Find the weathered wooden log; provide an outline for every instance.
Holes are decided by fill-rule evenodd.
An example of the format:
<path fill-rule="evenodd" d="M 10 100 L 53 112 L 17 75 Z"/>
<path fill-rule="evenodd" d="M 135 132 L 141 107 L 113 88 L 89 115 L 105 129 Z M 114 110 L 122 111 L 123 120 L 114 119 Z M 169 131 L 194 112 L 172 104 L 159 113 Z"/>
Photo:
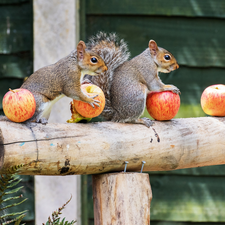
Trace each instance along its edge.
<path fill-rule="evenodd" d="M 1 172 L 7 173 L 7 169 L 13 166 L 21 164 L 26 164 L 20 171 L 20 174 L 35 175 L 54 175 L 85 174 L 96 174 L 100 173 L 122 171 L 124 167 L 124 161 L 129 161 L 127 171 L 140 171 L 142 160 L 146 161 L 143 171 L 159 171 L 224 164 L 225 162 L 225 118 L 208 117 L 198 118 L 176 119 L 165 122 L 156 122 L 150 129 L 142 125 L 132 124 L 123 124 L 107 122 L 84 124 L 50 124 L 46 125 L 36 124 L 29 125 L 2 121 L 0 123 L 0 162 Z"/>
<path fill-rule="evenodd" d="M 94 225 L 102 225 L 106 224 L 115 225 L 119 224 L 140 225 L 150 225 L 150 205 L 152 197 L 152 193 L 150 185 L 149 178 L 148 174 L 138 173 L 108 173 L 110 174 L 93 175 L 93 186 L 94 216 Z"/>

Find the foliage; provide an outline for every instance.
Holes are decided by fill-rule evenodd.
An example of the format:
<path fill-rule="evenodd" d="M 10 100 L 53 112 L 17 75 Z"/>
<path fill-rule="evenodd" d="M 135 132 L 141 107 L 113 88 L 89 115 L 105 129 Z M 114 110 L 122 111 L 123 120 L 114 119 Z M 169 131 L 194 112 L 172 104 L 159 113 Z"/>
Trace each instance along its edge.
<path fill-rule="evenodd" d="M 15 203 L 12 203 L 9 201 L 19 199 L 23 197 L 22 195 L 11 197 L 6 197 L 9 195 L 16 193 L 24 187 L 14 187 L 19 184 L 22 179 L 21 180 L 17 174 L 16 176 L 16 172 L 23 166 L 21 165 L 13 167 L 12 167 L 12 168 L 8 170 L 8 174 L 3 175 L 2 173 L 0 176 L 0 193 L 1 191 L 0 198 L 0 223 L 3 225 L 15 222 L 15 225 L 19 225 L 22 219 L 25 217 L 27 210 L 21 212 L 7 213 L 7 210 L 12 207 L 22 204 L 23 202 L 27 200 L 28 199 L 24 199 L 19 202 Z"/>
<path fill-rule="evenodd" d="M 26 215 L 27 210 L 21 212 L 7 213 L 7 210 L 12 207 L 22 204 L 23 202 L 27 200 L 27 198 L 20 201 L 21 202 L 14 203 L 10 203 L 11 200 L 14 200 L 19 199 L 23 197 L 22 195 L 11 197 L 5 197 L 8 195 L 16 193 L 23 188 L 23 186 L 19 187 L 14 187 L 16 186 L 20 183 L 22 179 L 20 179 L 18 175 L 15 174 L 19 171 L 18 170 L 24 165 L 18 165 L 20 166 L 15 166 L 9 169 L 7 174 L 0 174 L 0 223 L 1 225 L 5 225 L 10 223 L 15 222 L 15 225 L 19 225 L 20 224 L 22 220 Z M 72 220 L 71 222 L 65 221 L 65 218 L 61 219 L 59 215 L 63 213 L 61 212 L 65 207 L 71 200 L 72 196 L 71 197 L 62 207 L 58 208 L 58 210 L 54 211 L 51 216 L 52 218 L 49 217 L 47 223 L 42 225 L 72 225 L 76 223 L 76 221 Z"/>
<path fill-rule="evenodd" d="M 71 222 L 65 221 L 65 218 L 63 218 L 60 222 L 60 218 L 59 215 L 62 214 L 61 212 L 70 201 L 71 201 L 72 197 L 71 195 L 71 197 L 62 207 L 58 208 L 58 210 L 53 212 L 52 214 L 52 218 L 51 220 L 50 215 L 47 222 L 46 223 L 46 224 L 43 223 L 43 225 L 68 225 L 72 225 L 76 223 L 76 221 L 72 220 Z"/>

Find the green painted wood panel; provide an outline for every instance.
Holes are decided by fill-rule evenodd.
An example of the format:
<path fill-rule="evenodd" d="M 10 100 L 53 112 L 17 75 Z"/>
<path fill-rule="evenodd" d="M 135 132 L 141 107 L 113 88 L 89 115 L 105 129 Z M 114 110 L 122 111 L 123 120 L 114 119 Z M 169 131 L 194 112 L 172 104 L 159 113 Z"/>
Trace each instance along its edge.
<path fill-rule="evenodd" d="M 0 78 L 24 78 L 32 73 L 33 68 L 33 64 L 31 52 L 21 52 L 23 53 L 19 53 L 16 55 L 7 54 L 7 55 L 0 54 Z"/>
<path fill-rule="evenodd" d="M 181 176 L 157 176 L 150 175 L 150 181 L 152 188 L 153 194 L 153 198 L 151 206 L 151 219 L 154 220 L 181 221 L 188 221 L 211 222 L 225 222 L 225 213 L 224 209 L 225 205 L 225 179 L 222 177 L 203 177 Z"/>
<path fill-rule="evenodd" d="M 214 166 L 200 167 L 184 169 L 169 171 L 165 171 L 149 172 L 150 176 L 152 175 L 159 174 L 176 175 L 193 176 L 225 176 L 225 165 L 218 165 Z"/>
<path fill-rule="evenodd" d="M 119 15 L 151 15 L 174 16 L 184 16 L 197 17 L 195 16 L 204 17 L 214 17 L 225 18 L 225 1 L 221 0 L 193 0 L 189 1 L 171 0 L 170 1 L 160 0 L 155 1 L 151 0 L 143 0 L 139 1 L 135 0 L 115 0 L 111 1 L 105 0 L 86 0 L 86 11 L 87 15 L 100 14 L 102 15 L 106 14 Z"/>
<path fill-rule="evenodd" d="M 196 222 L 190 222 L 192 223 L 186 222 L 179 222 L 163 221 L 151 221 L 151 225 L 221 225 L 224 223 L 217 222 L 219 223 L 215 222 L 200 222 L 202 223 Z"/>
<path fill-rule="evenodd" d="M 28 51 L 32 49 L 32 41 L 33 43 L 32 36 L 33 31 L 32 28 L 32 20 L 33 22 L 32 13 L 32 1 L 28 1 L 20 4 L 2 5 L 0 8 L 0 54 L 4 54 L 15 53 L 24 51 Z"/>
<path fill-rule="evenodd" d="M 199 67 L 207 67 L 211 66 L 218 67 L 225 67 L 225 44 L 224 40 L 225 30 L 225 20 L 204 18 L 190 18 L 184 17 L 180 18 L 172 17 L 161 17 L 139 16 L 118 16 L 103 15 L 99 16 L 88 16 L 86 19 L 87 26 L 86 31 L 86 38 L 100 31 L 113 32 L 117 32 L 127 42 L 132 55 L 132 57 L 141 53 L 144 49 L 148 47 L 149 40 L 153 39 L 157 42 L 159 46 L 167 49 L 175 56 L 179 64 L 183 65 Z"/>
<path fill-rule="evenodd" d="M 29 2 L 29 0 L 0 0 L 0 5 L 7 4 L 16 4 L 17 2 L 17 4 L 25 2 Z"/>

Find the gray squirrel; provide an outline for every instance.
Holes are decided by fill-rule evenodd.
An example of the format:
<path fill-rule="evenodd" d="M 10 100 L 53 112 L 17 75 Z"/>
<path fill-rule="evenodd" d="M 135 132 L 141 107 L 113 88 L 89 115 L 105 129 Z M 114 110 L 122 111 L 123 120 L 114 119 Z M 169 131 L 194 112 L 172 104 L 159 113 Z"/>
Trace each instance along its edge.
<path fill-rule="evenodd" d="M 101 116 L 104 120 L 123 123 L 128 123 L 143 124 L 149 128 L 153 123 L 149 118 L 140 118 L 144 111 L 146 103 L 146 98 L 149 91 L 171 91 L 175 93 L 180 93 L 179 89 L 172 85 L 166 85 L 159 79 L 158 72 L 168 73 L 179 68 L 179 66 L 174 56 L 166 50 L 158 46 L 154 40 L 150 40 L 147 49 L 137 56 L 128 61 L 130 55 L 126 44 L 123 39 L 119 39 L 115 33 L 107 34 L 103 32 L 99 32 L 96 36 L 91 37 L 86 44 L 88 49 L 95 52 L 101 56 L 108 68 L 108 70 L 95 77 L 85 76 L 84 84 L 90 82 L 100 87 L 104 92 L 106 99 L 106 104 Z"/>
<path fill-rule="evenodd" d="M 98 54 L 86 49 L 86 44 L 82 41 L 80 41 L 77 46 L 78 47 L 67 56 L 63 58 L 54 64 L 46 66 L 40 69 L 35 72 L 22 84 L 21 88 L 28 89 L 34 96 L 36 103 L 36 110 L 34 115 L 29 121 L 42 123 L 46 124 L 50 115 L 51 109 L 54 103 L 65 95 L 74 99 L 83 101 L 89 103 L 93 108 L 94 105 L 99 106 L 99 101 L 94 99 L 97 96 L 89 97 L 81 91 L 81 82 L 85 74 L 90 74 L 88 75 L 94 76 L 106 71 L 107 67 L 102 59 Z"/>

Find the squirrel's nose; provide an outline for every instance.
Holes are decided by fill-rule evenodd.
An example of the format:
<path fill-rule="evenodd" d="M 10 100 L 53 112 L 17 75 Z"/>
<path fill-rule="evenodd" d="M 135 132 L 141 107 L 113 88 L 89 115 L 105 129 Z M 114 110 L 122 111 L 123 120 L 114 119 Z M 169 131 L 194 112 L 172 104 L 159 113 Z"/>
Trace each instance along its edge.
<path fill-rule="evenodd" d="M 104 71 L 107 71 L 108 69 L 106 65 L 104 68 Z"/>
<path fill-rule="evenodd" d="M 179 67 L 178 63 L 176 66 L 176 69 L 180 68 Z"/>

